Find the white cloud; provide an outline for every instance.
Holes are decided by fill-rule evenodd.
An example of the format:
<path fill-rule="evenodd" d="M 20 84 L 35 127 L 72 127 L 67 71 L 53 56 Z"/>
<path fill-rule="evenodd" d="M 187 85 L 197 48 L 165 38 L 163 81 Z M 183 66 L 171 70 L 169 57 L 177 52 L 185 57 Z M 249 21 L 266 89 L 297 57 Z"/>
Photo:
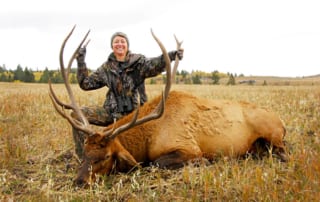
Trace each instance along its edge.
<path fill-rule="evenodd" d="M 0 46 L 0 64 L 5 64 L 7 68 L 14 69 L 19 64 L 25 67 L 43 69 L 47 67 L 58 69 L 58 53 L 62 41 L 73 25 L 77 23 L 77 28 L 67 47 L 66 55 L 70 54 L 87 30 L 91 29 L 90 37 L 91 41 L 88 47 L 87 62 L 91 67 L 97 67 L 105 61 L 110 51 L 110 38 L 114 31 L 124 31 L 129 35 L 131 51 L 142 53 L 149 57 L 159 55 L 160 51 L 150 34 L 151 27 L 169 50 L 175 49 L 174 33 L 184 42 L 185 56 L 180 65 L 180 69 L 190 70 L 200 70 L 210 72 L 215 70 L 240 74 L 253 75 L 298 76 L 319 74 L 320 58 L 320 2 L 311 0 L 273 0 L 267 1 L 245 0 L 241 1 L 233 0 L 218 1 L 192 0 L 187 1 L 179 0 L 156 0 L 152 1 L 144 0 L 134 1 L 128 0 L 116 1 L 94 0 L 89 2 L 80 0 L 76 1 L 72 0 L 66 1 L 12 0 L 3 3 L 0 9 Z"/>

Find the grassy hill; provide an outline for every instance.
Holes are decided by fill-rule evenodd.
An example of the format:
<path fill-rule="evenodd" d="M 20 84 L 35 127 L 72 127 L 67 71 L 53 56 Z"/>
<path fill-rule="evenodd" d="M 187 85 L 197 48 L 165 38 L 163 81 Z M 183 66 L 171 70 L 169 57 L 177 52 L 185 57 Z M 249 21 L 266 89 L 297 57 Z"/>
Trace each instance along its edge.
<path fill-rule="evenodd" d="M 297 86 L 295 85 L 320 85 L 320 75 L 314 75 L 316 76 L 300 77 L 286 77 L 266 76 L 251 76 L 239 77 L 235 77 L 237 86 L 242 81 L 248 81 L 253 80 L 255 81 L 254 85 L 264 85 L 265 82 L 268 85 L 282 85 L 286 86 L 291 85 Z M 222 84 L 226 84 L 228 82 L 228 78 L 224 78 L 220 80 L 221 85 Z M 240 85 L 248 85 L 248 83 L 244 83 Z"/>

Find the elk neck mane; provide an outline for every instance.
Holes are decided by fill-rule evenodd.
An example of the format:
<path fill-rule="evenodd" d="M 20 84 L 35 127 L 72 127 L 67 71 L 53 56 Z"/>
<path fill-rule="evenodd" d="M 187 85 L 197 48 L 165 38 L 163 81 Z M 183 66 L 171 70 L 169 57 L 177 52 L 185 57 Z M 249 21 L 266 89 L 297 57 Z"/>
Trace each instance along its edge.
<path fill-rule="evenodd" d="M 170 108 L 181 105 L 181 102 L 182 98 L 186 98 L 187 97 L 192 98 L 196 98 L 192 95 L 184 92 L 175 91 L 171 91 L 169 94 L 168 100 L 166 102 L 165 106 L 165 110 L 168 108 Z M 144 105 L 140 107 L 138 117 L 140 118 L 145 116 L 150 113 L 155 109 L 162 98 L 162 96 L 158 96 L 145 103 L 144 104 Z M 133 112 L 122 118 L 117 121 L 115 127 L 118 127 L 127 123 L 131 121 L 135 112 L 134 110 Z M 111 129 L 113 126 L 113 124 L 110 125 L 106 127 L 106 131 L 107 130 Z"/>

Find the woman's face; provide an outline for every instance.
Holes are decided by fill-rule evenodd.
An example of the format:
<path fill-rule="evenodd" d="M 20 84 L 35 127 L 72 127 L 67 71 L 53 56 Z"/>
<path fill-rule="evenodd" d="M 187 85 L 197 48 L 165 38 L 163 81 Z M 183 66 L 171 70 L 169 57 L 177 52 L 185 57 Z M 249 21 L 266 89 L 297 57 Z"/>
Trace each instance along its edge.
<path fill-rule="evenodd" d="M 116 57 L 122 57 L 126 55 L 128 50 L 128 46 L 127 42 L 125 38 L 120 36 L 116 36 L 113 40 L 112 44 L 112 48 L 114 53 Z"/>

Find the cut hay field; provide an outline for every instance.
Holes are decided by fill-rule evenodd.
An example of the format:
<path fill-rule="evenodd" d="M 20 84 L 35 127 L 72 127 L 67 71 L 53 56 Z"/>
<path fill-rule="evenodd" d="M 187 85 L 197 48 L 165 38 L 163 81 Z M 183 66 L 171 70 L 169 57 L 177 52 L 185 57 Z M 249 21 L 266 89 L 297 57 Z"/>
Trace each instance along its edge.
<path fill-rule="evenodd" d="M 290 154 L 289 162 L 281 163 L 277 159 L 267 156 L 262 159 L 255 159 L 250 157 L 243 159 L 233 159 L 225 158 L 217 159 L 212 165 L 189 165 L 181 169 L 173 171 L 163 170 L 151 167 L 138 169 L 128 174 L 116 174 L 106 177 L 100 177 L 98 182 L 88 189 L 81 189 L 73 186 L 73 181 L 79 164 L 74 155 L 71 127 L 55 110 L 48 95 L 48 84 L 0 83 L 0 201 L 320 201 L 320 85 L 306 86 L 252 86 L 174 85 L 173 89 L 189 92 L 197 96 L 212 99 L 220 99 L 241 100 L 255 103 L 260 106 L 267 107 L 278 113 L 286 124 L 287 134 L 285 138 Z M 72 85 L 77 100 L 80 105 L 94 105 L 103 103 L 106 89 L 89 92 L 81 91 L 77 85 Z M 163 86 L 157 85 L 147 85 L 147 93 L 150 99 L 160 94 Z M 57 83 L 54 87 L 59 97 L 63 100 L 67 100 L 67 95 L 63 85 Z"/>

